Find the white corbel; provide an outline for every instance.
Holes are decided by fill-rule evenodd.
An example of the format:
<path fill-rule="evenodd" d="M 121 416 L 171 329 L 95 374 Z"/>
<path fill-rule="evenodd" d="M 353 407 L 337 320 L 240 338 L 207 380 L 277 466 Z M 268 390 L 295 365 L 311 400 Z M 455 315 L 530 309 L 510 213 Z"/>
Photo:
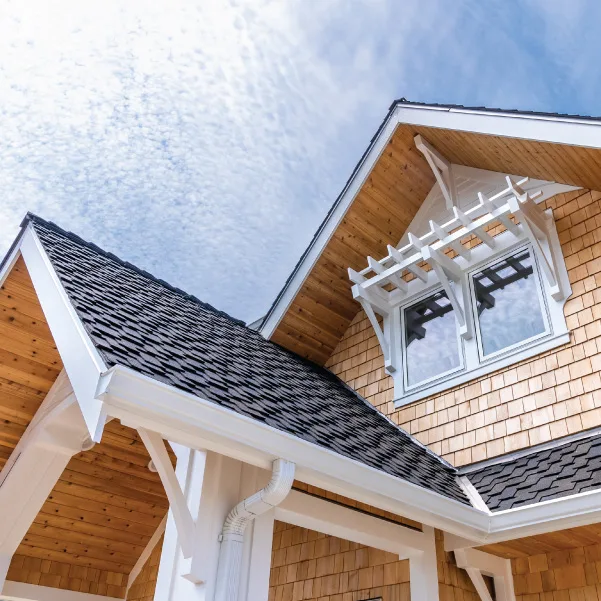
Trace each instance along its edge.
<path fill-rule="evenodd" d="M 170 506 L 176 526 L 183 556 L 187 558 L 192 557 L 194 546 L 195 521 L 189 509 L 184 495 L 162 438 L 159 433 L 138 427 L 138 432 L 149 454 L 163 484 Z"/>
<path fill-rule="evenodd" d="M 445 200 L 447 209 L 450 209 L 457 204 L 457 198 L 455 182 L 451 163 L 438 151 L 419 135 L 414 138 L 416 146 L 425 157 L 440 187 Z"/>
<path fill-rule="evenodd" d="M 545 212 L 541 211 L 533 201 L 533 197 L 526 192 L 517 184 L 507 177 L 507 182 L 515 194 L 508 201 L 511 212 L 518 218 L 527 236 L 532 244 L 535 253 L 542 268 L 543 273 L 550 287 L 552 297 L 556 300 L 562 300 L 567 297 L 566 285 L 559 273 L 560 255 L 561 251 L 553 238 L 553 217 L 551 211 Z"/>
<path fill-rule="evenodd" d="M 466 301 L 468 298 L 468 287 L 466 275 L 456 262 L 440 251 L 429 246 L 422 247 L 422 256 L 431 266 L 445 291 L 452 306 L 459 326 L 460 335 L 465 339 L 470 339 L 473 335 L 473 318 Z M 461 298 L 457 295 L 456 286 L 461 287 Z"/>
<path fill-rule="evenodd" d="M 495 601 L 516 601 L 510 560 L 506 559 L 471 548 L 464 548 L 454 550 L 456 562 L 458 567 L 466 570 L 476 589 L 482 601 L 494 601 L 482 576 L 493 577 L 495 597 Z"/>

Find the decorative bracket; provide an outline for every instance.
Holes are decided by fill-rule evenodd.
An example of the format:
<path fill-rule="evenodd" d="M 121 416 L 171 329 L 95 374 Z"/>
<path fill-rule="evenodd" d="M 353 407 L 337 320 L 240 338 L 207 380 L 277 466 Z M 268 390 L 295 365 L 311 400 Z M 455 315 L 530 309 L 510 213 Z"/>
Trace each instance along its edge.
<path fill-rule="evenodd" d="M 445 199 L 447 210 L 457 205 L 457 196 L 454 176 L 451 163 L 426 141 L 420 135 L 416 135 L 414 139 L 416 146 L 425 157 L 440 187 Z"/>
<path fill-rule="evenodd" d="M 494 584 L 494 601 L 516 601 L 510 560 L 503 558 L 471 548 L 456 549 L 454 553 L 456 561 L 458 567 L 466 570 L 476 589 L 482 601 L 493 601 L 493 598 L 484 580 L 484 576 L 492 577 Z"/>

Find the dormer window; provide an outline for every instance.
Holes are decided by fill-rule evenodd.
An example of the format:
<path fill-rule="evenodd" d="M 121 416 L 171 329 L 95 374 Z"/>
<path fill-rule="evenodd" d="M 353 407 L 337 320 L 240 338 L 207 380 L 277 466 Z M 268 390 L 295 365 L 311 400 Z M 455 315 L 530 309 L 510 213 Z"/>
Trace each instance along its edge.
<path fill-rule="evenodd" d="M 388 255 L 378 260 L 368 256 L 366 268 L 359 272 L 349 269 L 354 299 L 359 301 L 373 326 L 384 354 L 385 370 L 394 378 L 396 406 L 403 405 L 499 369 L 568 342 L 570 338 L 562 308 L 571 291 L 551 210 L 543 211 L 537 199 L 542 200 L 545 192 L 533 190 L 527 177 L 517 182 L 507 175 L 504 186 L 499 185 L 499 174 L 493 174 L 496 186 L 488 184 L 487 194 L 475 191 L 472 181 L 463 197 L 460 185 L 441 196 L 443 207 L 426 206 L 430 213 L 420 210 L 410 227 L 429 227 L 420 236 L 410 233 L 396 246 L 388 245 Z M 454 166 L 450 165 L 438 177 L 436 187 L 450 185 Z M 547 189 L 547 197 L 553 195 L 553 183 L 541 182 Z M 441 223 L 430 217 L 444 215 L 452 216 Z M 463 201 L 461 208 L 452 203 Z M 444 164 L 441 158 L 434 166 Z"/>
<path fill-rule="evenodd" d="M 549 330 L 538 275 L 530 252 L 527 248 L 513 253 L 475 273 L 472 277 L 480 351 L 483 358 L 492 356 L 545 335 Z"/>

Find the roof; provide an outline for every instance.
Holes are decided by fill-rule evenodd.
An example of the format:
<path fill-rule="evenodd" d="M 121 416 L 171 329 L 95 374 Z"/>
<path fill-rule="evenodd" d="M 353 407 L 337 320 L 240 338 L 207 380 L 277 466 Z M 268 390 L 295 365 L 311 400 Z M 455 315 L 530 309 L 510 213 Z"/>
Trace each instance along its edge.
<path fill-rule="evenodd" d="M 601 433 L 584 439 L 575 440 L 549 448 L 545 448 L 522 454 L 509 460 L 501 458 L 493 463 L 472 471 L 472 467 L 462 470 L 476 489 L 488 507 L 492 512 L 510 509 L 593 490 L 601 486 Z"/>
<path fill-rule="evenodd" d="M 469 503 L 458 482 L 457 471 L 384 416 L 330 372 L 269 341 L 239 321 L 47 221 L 30 214 L 22 224 L 33 226 L 69 298 L 95 346 L 108 366 L 121 365 L 307 441 L 462 503 Z"/>

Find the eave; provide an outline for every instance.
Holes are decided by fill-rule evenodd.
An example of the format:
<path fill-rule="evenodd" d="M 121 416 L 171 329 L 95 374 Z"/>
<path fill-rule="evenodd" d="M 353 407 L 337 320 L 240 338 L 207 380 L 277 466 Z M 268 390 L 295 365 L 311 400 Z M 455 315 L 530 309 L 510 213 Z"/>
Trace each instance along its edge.
<path fill-rule="evenodd" d="M 359 309 L 359 305 L 353 302 L 346 273 L 348 267 L 358 270 L 364 267 L 366 256 L 384 256 L 387 244 L 397 244 L 434 183 L 434 177 L 424 158 L 415 147 L 413 137 L 419 134 L 455 164 L 597 190 L 601 188 L 601 122 L 591 119 L 562 116 L 436 106 L 397 102 L 393 106 L 357 167 L 261 325 L 264 336 L 320 364 L 325 363 Z"/>

